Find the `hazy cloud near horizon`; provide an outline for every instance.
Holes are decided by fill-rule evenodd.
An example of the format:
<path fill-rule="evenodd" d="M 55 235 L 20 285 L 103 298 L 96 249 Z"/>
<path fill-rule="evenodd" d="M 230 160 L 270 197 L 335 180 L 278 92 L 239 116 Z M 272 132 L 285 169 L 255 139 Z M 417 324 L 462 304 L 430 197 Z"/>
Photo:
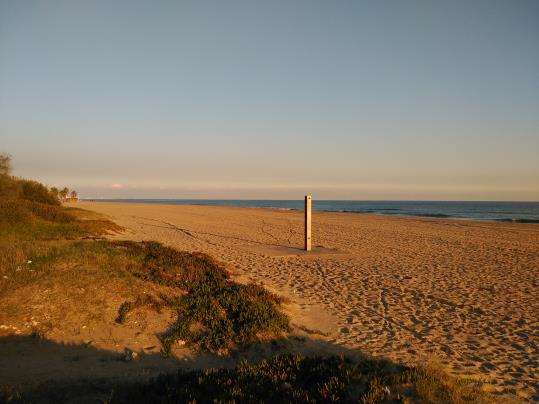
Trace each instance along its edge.
<path fill-rule="evenodd" d="M 13 154 L 15 174 L 75 188 L 85 197 L 234 198 L 296 199 L 308 192 L 321 199 L 539 200 L 539 3 L 534 1 L 474 1 L 432 2 L 210 1 L 164 2 L 114 1 L 76 2 L 66 1 L 0 1 L 0 150 Z"/>

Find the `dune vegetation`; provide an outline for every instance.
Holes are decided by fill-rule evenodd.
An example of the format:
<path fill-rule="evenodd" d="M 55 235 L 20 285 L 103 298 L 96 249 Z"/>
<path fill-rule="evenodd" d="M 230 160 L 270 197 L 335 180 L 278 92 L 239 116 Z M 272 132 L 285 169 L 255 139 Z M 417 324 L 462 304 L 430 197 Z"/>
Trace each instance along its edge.
<path fill-rule="evenodd" d="M 288 317 L 282 310 L 283 299 L 257 285 L 235 283 L 224 266 L 205 254 L 178 251 L 155 242 L 116 241 L 105 239 L 108 234 L 122 232 L 120 226 L 92 212 L 62 205 L 58 193 L 37 182 L 11 177 L 8 157 L 2 154 L 0 163 L 0 299 L 39 282 L 67 288 L 95 283 L 112 285 L 119 280 L 147 285 L 165 286 L 167 293 L 141 293 L 117 306 L 116 323 L 123 324 L 131 319 L 141 307 L 157 312 L 167 309 L 175 312 L 176 320 L 168 330 L 159 335 L 162 356 L 172 355 L 171 348 L 176 344 L 184 345 L 196 352 L 207 352 L 225 356 L 247 345 L 275 341 L 293 331 Z M 489 399 L 476 383 L 450 377 L 439 369 L 422 366 L 405 366 L 385 360 L 365 357 L 355 360 L 340 356 L 311 357 L 290 353 L 273 357 L 254 364 L 243 362 L 233 368 L 184 371 L 163 375 L 155 379 L 135 382 L 102 381 L 97 391 L 103 393 L 103 402 L 251 402 L 485 402 Z M 85 394 L 93 388 L 90 382 L 48 383 L 26 390 L 22 387 L 7 385 L 0 380 L 0 402 L 77 402 L 77 394 Z M 84 305 L 69 304 L 73 294 L 65 290 L 66 310 L 84 310 Z M 35 329 L 31 333 L 39 338 L 46 338 L 43 330 Z M 9 307 L 9 311 L 15 312 L 19 307 Z M 31 270 L 22 270 L 30 264 Z"/>
<path fill-rule="evenodd" d="M 122 323 L 134 307 L 150 306 L 157 310 L 167 307 L 178 312 L 178 322 L 161 337 L 164 353 L 169 355 L 171 346 L 179 340 L 198 350 L 224 353 L 235 346 L 262 340 L 289 330 L 288 318 L 278 309 L 281 299 L 257 285 L 243 285 L 233 282 L 224 267 L 205 254 L 182 252 L 164 246 L 156 242 L 143 242 L 96 240 L 102 236 L 122 230 L 118 225 L 80 209 L 62 206 L 54 192 L 37 182 L 14 178 L 4 174 L 2 180 L 2 193 L 0 199 L 0 225 L 1 248 L 0 271 L 8 282 L 4 282 L 4 287 L 11 289 L 16 286 L 16 280 L 29 281 L 16 275 L 18 269 L 30 260 L 34 272 L 43 273 L 53 271 L 58 262 L 74 265 L 87 265 L 91 263 L 109 273 L 113 267 L 114 276 L 135 277 L 147 282 L 168 286 L 176 291 L 176 295 L 158 296 L 141 295 L 132 301 L 127 301 L 119 307 L 118 322 Z"/>

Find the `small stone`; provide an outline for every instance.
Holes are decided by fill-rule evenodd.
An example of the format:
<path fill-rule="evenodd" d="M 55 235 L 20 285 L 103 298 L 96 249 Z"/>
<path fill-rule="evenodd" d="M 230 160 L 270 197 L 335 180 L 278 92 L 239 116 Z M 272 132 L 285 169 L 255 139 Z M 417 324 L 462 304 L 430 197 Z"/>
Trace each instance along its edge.
<path fill-rule="evenodd" d="M 186 341 L 182 340 L 177 340 L 177 344 L 181 346 L 185 345 L 186 343 Z"/>
<path fill-rule="evenodd" d="M 343 333 L 347 334 L 350 333 L 350 329 L 347 327 L 341 327 L 340 331 Z"/>
<path fill-rule="evenodd" d="M 27 264 L 31 264 L 32 262 L 33 261 L 29 260 L 28 259 Z"/>
<path fill-rule="evenodd" d="M 125 348 L 124 353 L 124 360 L 128 362 L 131 361 L 137 361 L 139 358 L 139 354 L 136 352 L 128 348 Z"/>

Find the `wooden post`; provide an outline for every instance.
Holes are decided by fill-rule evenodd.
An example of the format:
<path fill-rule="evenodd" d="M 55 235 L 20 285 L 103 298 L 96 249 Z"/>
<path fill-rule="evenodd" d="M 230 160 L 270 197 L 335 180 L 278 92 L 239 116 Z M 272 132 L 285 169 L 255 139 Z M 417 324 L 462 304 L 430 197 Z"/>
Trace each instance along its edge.
<path fill-rule="evenodd" d="M 311 196 L 306 194 L 305 199 L 305 250 L 307 251 L 311 251 Z"/>

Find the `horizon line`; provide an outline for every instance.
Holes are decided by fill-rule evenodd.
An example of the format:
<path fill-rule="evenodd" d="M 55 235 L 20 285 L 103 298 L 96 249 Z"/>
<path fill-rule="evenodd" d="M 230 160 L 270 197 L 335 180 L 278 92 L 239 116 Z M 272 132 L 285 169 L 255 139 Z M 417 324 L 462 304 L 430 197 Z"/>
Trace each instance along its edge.
<path fill-rule="evenodd" d="M 539 203 L 539 200 L 459 200 L 425 199 L 340 199 L 312 198 L 313 202 L 316 201 L 361 202 L 441 202 L 470 203 Z M 276 199 L 260 198 L 162 198 L 142 197 L 138 198 L 128 197 L 123 198 L 97 197 L 85 197 L 79 198 L 81 201 L 98 200 L 118 201 L 127 200 L 143 200 L 166 201 L 303 201 L 303 198 L 299 199 L 286 199 L 280 198 Z"/>

